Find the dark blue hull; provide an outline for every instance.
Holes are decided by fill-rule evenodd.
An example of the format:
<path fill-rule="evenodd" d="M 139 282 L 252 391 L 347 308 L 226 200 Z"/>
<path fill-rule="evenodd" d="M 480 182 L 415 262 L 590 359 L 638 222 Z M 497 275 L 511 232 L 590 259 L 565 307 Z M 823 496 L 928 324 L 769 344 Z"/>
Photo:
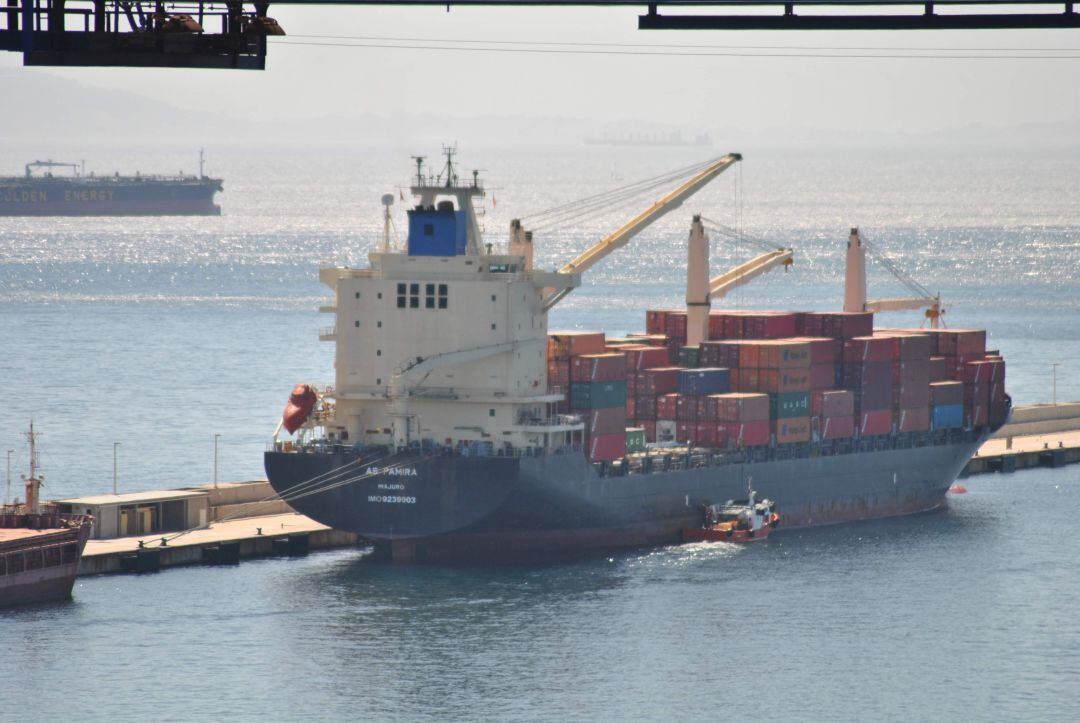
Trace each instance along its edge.
<path fill-rule="evenodd" d="M 288 498 L 290 489 L 319 475 L 338 473 L 325 481 L 342 485 L 289 502 L 300 512 L 335 528 L 352 531 L 393 550 L 395 557 L 425 561 L 518 559 L 679 542 L 682 528 L 700 525 L 703 505 L 745 496 L 749 484 L 761 495 L 777 501 L 784 527 L 798 527 L 903 515 L 941 507 L 949 487 L 991 430 L 979 434 L 968 432 L 941 439 L 925 435 L 883 439 L 840 451 L 807 446 L 769 451 L 752 460 L 732 455 L 674 456 L 665 463 L 654 461 L 652 470 L 617 476 L 601 475 L 580 452 L 534 457 L 467 457 L 405 453 L 368 461 L 349 449 L 319 452 L 266 452 L 267 477 L 278 492 Z"/>

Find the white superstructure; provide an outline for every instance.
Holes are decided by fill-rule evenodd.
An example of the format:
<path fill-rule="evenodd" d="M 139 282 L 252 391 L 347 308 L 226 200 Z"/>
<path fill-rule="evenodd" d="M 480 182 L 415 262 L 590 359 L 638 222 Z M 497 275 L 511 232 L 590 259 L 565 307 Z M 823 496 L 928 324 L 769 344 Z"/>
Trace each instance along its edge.
<path fill-rule="evenodd" d="M 496 450 L 507 447 L 549 449 L 571 441 L 584 427 L 575 417 L 556 414 L 555 407 L 564 395 L 547 393 L 547 311 L 581 282 L 582 273 L 741 158 L 736 153 L 719 159 L 559 271 L 544 271 L 532 267 L 532 237 L 516 219 L 511 225 L 508 253 L 498 253 L 482 240 L 472 201 L 485 193 L 476 172 L 462 184 L 455 169 L 452 149 L 446 151 L 446 165 L 438 176 L 425 175 L 424 158 L 416 157 L 417 171 L 410 191 L 420 202 L 410 210 L 407 248 L 393 250 L 387 240 L 369 256 L 370 269 L 330 268 L 320 270 L 320 280 L 334 292 L 333 303 L 320 309 L 336 316 L 336 324 L 320 336 L 336 344 L 334 391 L 326 393 L 323 413 L 313 418 L 334 441 L 403 446 L 429 440 L 441 445 L 490 441 Z"/>

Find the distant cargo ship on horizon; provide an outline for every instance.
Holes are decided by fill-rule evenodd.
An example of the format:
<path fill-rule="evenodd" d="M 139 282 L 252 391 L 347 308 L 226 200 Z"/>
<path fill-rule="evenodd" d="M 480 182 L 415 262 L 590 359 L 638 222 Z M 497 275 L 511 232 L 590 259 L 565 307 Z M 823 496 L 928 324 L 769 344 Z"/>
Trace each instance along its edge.
<path fill-rule="evenodd" d="M 713 142 L 709 133 L 698 133 L 692 137 L 684 137 L 680 130 L 664 132 L 636 132 L 611 134 L 606 132 L 601 136 L 587 136 L 584 141 L 586 145 L 631 146 L 658 147 L 712 147 Z"/>
<path fill-rule="evenodd" d="M 215 194 L 223 190 L 223 179 L 207 177 L 203 171 L 203 156 L 200 151 L 199 175 L 178 174 L 174 176 L 156 175 L 86 175 L 79 164 L 38 160 L 26 164 L 23 176 L 0 177 L 0 216 L 127 216 L 150 215 L 220 215 L 221 207 L 213 202 Z M 53 168 L 72 169 L 71 175 L 55 175 L 50 171 L 35 175 L 35 170 Z"/>

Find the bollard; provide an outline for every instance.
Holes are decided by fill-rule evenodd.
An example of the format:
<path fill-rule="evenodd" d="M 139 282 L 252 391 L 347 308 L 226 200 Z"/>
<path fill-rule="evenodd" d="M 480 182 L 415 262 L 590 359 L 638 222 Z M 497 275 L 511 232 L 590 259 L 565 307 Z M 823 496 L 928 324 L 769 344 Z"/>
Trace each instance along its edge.
<path fill-rule="evenodd" d="M 1013 446 L 1013 438 L 1012 436 L 1008 436 L 1006 440 L 1006 448 L 1007 450 L 1011 450 Z"/>

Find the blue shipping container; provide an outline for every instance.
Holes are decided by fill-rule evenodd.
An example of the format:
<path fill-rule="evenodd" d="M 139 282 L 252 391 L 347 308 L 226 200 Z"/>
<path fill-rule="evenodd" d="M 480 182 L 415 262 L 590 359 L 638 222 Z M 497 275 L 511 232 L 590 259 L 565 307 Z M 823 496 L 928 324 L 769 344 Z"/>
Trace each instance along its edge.
<path fill-rule="evenodd" d="M 730 370 L 726 368 L 700 368 L 698 369 L 684 369 L 679 371 L 678 384 L 678 392 L 683 395 L 694 396 L 705 396 L 715 394 L 725 394 L 730 392 Z"/>
<path fill-rule="evenodd" d="M 959 428 L 963 426 L 964 410 L 963 405 L 957 404 L 950 405 L 939 405 L 932 408 L 932 429 Z"/>

